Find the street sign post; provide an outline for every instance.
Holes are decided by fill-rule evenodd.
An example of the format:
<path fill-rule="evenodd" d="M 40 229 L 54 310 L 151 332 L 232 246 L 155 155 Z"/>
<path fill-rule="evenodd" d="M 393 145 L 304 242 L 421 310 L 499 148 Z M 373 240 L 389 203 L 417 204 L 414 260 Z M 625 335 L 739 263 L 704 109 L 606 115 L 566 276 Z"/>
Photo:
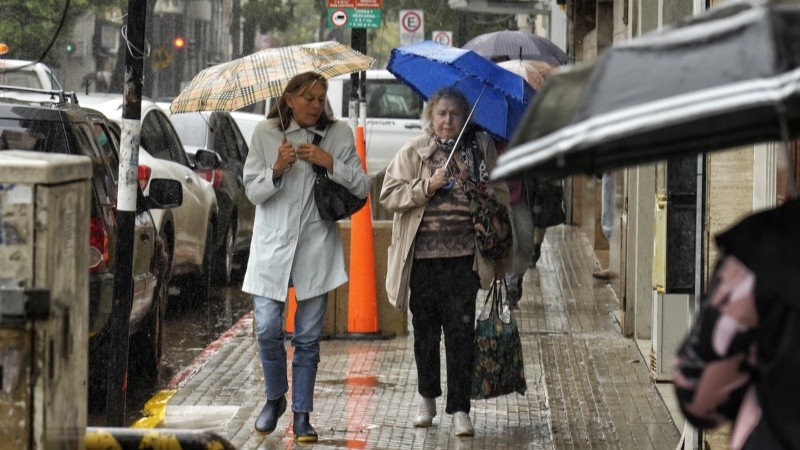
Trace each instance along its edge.
<path fill-rule="evenodd" d="M 400 37 L 401 45 L 407 45 L 422 41 L 424 40 L 424 14 L 422 10 L 401 10 L 399 18 L 400 20 Z"/>

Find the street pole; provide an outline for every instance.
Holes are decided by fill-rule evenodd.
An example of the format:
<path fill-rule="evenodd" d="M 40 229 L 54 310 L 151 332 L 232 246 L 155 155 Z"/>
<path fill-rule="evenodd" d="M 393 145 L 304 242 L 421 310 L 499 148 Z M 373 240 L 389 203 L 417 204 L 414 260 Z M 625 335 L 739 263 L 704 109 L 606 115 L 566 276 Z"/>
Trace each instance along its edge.
<path fill-rule="evenodd" d="M 128 0 L 127 24 L 123 29 L 121 45 L 126 46 L 122 122 L 122 132 L 119 162 L 119 184 L 117 202 L 117 241 L 115 258 L 113 300 L 108 329 L 111 330 L 109 341 L 106 406 L 106 426 L 119 427 L 124 425 L 127 383 L 129 318 L 132 305 L 133 279 L 132 272 L 134 229 L 137 197 L 138 167 L 143 69 L 146 8 L 146 0 Z"/>
<path fill-rule="evenodd" d="M 351 75 L 351 87 L 349 103 L 349 122 L 354 131 L 358 125 L 358 116 L 359 102 L 366 103 L 365 92 L 365 85 L 364 81 L 366 76 L 366 72 L 353 72 Z M 351 31 L 351 45 L 353 49 L 367 55 L 367 30 L 364 28 L 353 28 Z"/>

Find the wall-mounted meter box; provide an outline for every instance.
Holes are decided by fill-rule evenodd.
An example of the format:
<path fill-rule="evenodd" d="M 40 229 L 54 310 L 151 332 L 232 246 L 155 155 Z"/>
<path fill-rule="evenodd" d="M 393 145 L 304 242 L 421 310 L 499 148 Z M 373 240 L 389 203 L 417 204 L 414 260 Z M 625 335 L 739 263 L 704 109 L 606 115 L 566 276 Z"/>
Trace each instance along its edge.
<path fill-rule="evenodd" d="M 88 157 L 20 151 L 0 151 L 0 412 L 0 449 L 84 449 L 87 395 L 89 232 L 92 165 Z"/>

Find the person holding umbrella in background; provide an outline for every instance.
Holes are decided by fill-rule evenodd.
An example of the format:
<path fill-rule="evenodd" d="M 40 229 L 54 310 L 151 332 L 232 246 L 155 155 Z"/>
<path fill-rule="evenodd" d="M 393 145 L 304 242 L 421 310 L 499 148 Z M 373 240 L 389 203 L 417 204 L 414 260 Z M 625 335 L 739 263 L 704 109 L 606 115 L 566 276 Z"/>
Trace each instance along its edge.
<path fill-rule="evenodd" d="M 442 395 L 440 375 L 440 341 L 443 330 L 445 342 L 447 385 L 445 412 L 454 415 L 453 429 L 456 436 L 472 436 L 475 432 L 469 415 L 473 368 L 476 296 L 480 287 L 489 288 L 496 275 L 505 273 L 510 263 L 511 256 L 496 262 L 489 261 L 476 251 L 476 234 L 464 185 L 468 182 L 489 182 L 489 174 L 497 159 L 494 142 L 488 135 L 467 124 L 470 107 L 465 95 L 453 88 L 444 88 L 431 95 L 423 111 L 425 134 L 413 139 L 400 149 L 387 168 L 379 200 L 387 211 L 393 212 L 393 240 L 389 252 L 386 286 L 390 302 L 397 307 L 409 306 L 412 317 L 414 348 L 420 398 L 419 413 L 413 421 L 414 427 L 430 427 L 437 413 L 436 398 Z M 509 194 L 505 181 L 491 184 L 497 200 L 508 207 Z"/>
<path fill-rule="evenodd" d="M 524 275 L 529 267 L 535 267 L 541 254 L 541 248 L 547 228 L 558 221 L 561 198 L 556 198 L 552 201 L 541 202 L 542 194 L 550 188 L 544 181 L 531 178 L 524 179 L 514 178 L 507 180 L 510 193 L 511 215 L 514 227 L 514 263 L 505 278 L 508 291 L 508 303 L 510 307 L 516 308 L 522 296 Z M 542 61 L 509 59 L 507 55 L 496 55 L 489 58 L 501 67 L 520 76 L 536 91 L 540 90 L 546 78 L 555 66 Z M 499 155 L 505 152 L 507 140 L 495 140 Z"/>

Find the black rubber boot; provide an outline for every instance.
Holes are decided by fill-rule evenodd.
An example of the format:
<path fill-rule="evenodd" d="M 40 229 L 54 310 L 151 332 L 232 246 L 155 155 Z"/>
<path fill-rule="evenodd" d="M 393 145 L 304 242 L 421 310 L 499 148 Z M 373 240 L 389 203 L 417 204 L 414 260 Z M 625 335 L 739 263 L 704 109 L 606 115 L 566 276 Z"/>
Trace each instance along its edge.
<path fill-rule="evenodd" d="M 275 400 L 268 400 L 256 420 L 254 428 L 256 432 L 263 434 L 270 434 L 276 429 L 278 420 L 286 411 L 287 403 L 284 396 Z"/>
<path fill-rule="evenodd" d="M 310 423 L 309 412 L 294 412 L 293 430 L 296 440 L 302 443 L 317 442 L 318 436 L 316 431 Z"/>

